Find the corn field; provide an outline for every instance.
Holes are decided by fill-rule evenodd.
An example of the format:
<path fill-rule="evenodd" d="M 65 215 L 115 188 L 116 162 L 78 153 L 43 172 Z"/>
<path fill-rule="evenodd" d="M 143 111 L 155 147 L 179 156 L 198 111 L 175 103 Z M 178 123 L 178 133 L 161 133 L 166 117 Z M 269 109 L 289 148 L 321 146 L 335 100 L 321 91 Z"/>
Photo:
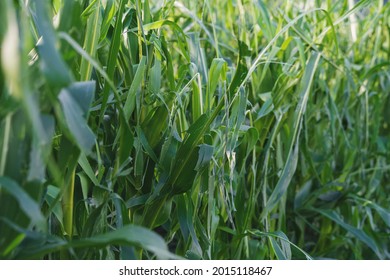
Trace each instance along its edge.
<path fill-rule="evenodd" d="M 0 8 L 0 259 L 214 259 L 390 259 L 390 3 L 382 0 L 343 1 L 189 0 L 1 0 Z"/>

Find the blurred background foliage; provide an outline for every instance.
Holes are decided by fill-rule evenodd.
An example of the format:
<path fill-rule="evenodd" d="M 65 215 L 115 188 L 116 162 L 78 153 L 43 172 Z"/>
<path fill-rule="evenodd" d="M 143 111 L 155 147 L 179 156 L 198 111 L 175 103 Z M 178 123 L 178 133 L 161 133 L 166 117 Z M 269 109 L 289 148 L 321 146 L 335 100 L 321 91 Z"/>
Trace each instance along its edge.
<path fill-rule="evenodd" d="M 322 259 L 390 259 L 390 123 L 390 5 L 385 1 L 266 1 L 218 0 L 212 1 L 70 0 L 5 0 L 0 2 L 0 258 L 5 259 Z"/>

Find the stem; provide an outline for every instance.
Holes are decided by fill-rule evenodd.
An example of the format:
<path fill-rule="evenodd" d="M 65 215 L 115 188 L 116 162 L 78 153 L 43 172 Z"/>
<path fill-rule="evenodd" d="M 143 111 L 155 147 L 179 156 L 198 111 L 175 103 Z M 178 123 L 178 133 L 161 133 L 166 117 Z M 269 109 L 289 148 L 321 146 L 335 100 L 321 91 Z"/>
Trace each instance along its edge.
<path fill-rule="evenodd" d="M 3 176 L 5 171 L 5 167 L 7 159 L 8 150 L 10 134 L 11 120 L 11 114 L 8 114 L 5 120 L 5 124 L 3 140 L 3 145 L 1 153 L 0 166 L 0 176 Z M 0 200 L 1 198 L 1 192 L 2 192 L 0 187 Z"/>
<path fill-rule="evenodd" d="M 73 234 L 73 216 L 74 194 L 74 190 L 75 174 L 75 170 L 74 168 L 71 172 L 70 181 L 67 185 L 63 196 L 63 204 L 62 202 L 64 217 L 64 229 L 66 234 L 68 235 L 69 239 L 71 239 Z"/>
<path fill-rule="evenodd" d="M 0 176 L 3 176 L 4 174 L 7 157 L 8 151 L 9 142 L 10 132 L 11 120 L 11 116 L 12 115 L 8 114 L 5 120 L 4 136 L 3 140 L 4 139 L 1 156 L 0 167 Z"/>

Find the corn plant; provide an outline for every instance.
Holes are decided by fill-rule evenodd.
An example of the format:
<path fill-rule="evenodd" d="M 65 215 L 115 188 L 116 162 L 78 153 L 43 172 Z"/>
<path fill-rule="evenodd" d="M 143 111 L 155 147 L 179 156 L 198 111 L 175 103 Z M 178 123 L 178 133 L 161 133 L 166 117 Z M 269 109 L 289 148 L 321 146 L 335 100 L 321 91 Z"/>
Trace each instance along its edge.
<path fill-rule="evenodd" d="M 5 0 L 0 2 L 0 253 L 2 259 L 371 259 L 390 259 L 390 200 L 386 194 L 390 191 L 390 70 L 390 5 L 385 1 L 278 1 L 205 0 L 201 1 L 79 0 L 71 1 Z"/>

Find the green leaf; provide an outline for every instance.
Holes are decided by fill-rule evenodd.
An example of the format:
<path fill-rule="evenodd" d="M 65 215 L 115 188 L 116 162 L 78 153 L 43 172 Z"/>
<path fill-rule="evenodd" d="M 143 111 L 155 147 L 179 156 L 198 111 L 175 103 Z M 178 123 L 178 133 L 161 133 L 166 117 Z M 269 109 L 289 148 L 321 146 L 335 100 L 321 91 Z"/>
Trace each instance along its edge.
<path fill-rule="evenodd" d="M 348 196 L 352 198 L 355 200 L 360 202 L 365 206 L 369 207 L 377 211 L 377 212 L 384 222 L 389 229 L 390 227 L 390 211 L 380 206 L 376 203 L 370 200 L 360 197 L 356 195 L 351 194 Z"/>
<path fill-rule="evenodd" d="M 148 228 L 154 228 L 158 226 L 162 225 L 167 222 L 170 216 L 172 209 L 172 199 L 167 196 L 160 196 L 156 199 L 148 200 L 145 206 L 145 210 L 142 217 L 142 225 Z"/>
<path fill-rule="evenodd" d="M 95 186 L 98 186 L 99 184 L 99 183 L 89 162 L 85 154 L 81 153 L 81 154 L 78 160 L 78 163 L 88 177 Z"/>
<path fill-rule="evenodd" d="M 151 30 L 158 29 L 164 26 L 168 26 L 171 27 L 174 32 L 178 35 L 179 39 L 183 41 L 184 43 L 186 40 L 186 36 L 183 31 L 178 24 L 172 21 L 168 20 L 161 20 L 157 21 L 143 25 L 143 31 L 146 32 L 150 31 Z M 127 31 L 132 32 L 138 31 L 138 28 L 133 28 Z"/>
<path fill-rule="evenodd" d="M 383 258 L 383 254 L 382 254 L 381 250 L 374 240 L 361 229 L 356 228 L 345 222 L 344 221 L 340 214 L 333 210 L 327 210 L 323 209 L 311 208 L 311 210 L 317 212 L 330 219 L 336 223 L 349 232 L 365 244 L 381 259 Z"/>
<path fill-rule="evenodd" d="M 143 56 L 137 68 L 137 69 L 136 73 L 129 90 L 127 94 L 126 100 L 124 108 L 125 118 L 127 122 L 134 110 L 136 103 L 136 96 L 137 90 L 139 90 L 145 74 L 146 66 L 146 58 L 147 57 Z"/>
<path fill-rule="evenodd" d="M 161 84 L 163 80 L 161 73 L 161 60 L 157 57 L 155 57 L 155 59 L 153 67 L 151 67 L 150 72 L 149 85 L 149 90 L 152 95 L 156 95 L 159 94 L 161 86 Z"/>
<path fill-rule="evenodd" d="M 257 230 L 254 231 L 250 230 L 249 229 L 248 233 L 259 237 L 265 236 L 270 237 L 275 239 L 279 239 L 286 243 L 285 244 L 285 245 L 288 244 L 292 246 L 304 255 L 308 261 L 314 259 L 307 253 L 296 245 L 290 241 L 284 233 L 279 231 L 275 232 L 264 232 Z M 278 253 L 280 253 L 280 257 L 284 257 L 285 255 L 280 247 L 280 245 L 277 250 L 278 250 Z"/>
<path fill-rule="evenodd" d="M 42 135 L 39 135 L 39 139 L 37 135 L 33 135 L 33 141 L 30 154 L 30 161 L 28 177 L 29 181 L 37 180 L 43 183 L 46 179 L 46 173 L 45 175 L 46 167 L 46 163 L 50 154 L 51 148 L 51 141 L 55 131 L 55 125 L 54 118 L 49 115 L 41 115 L 41 121 L 43 128 L 46 132 Z"/>
<path fill-rule="evenodd" d="M 60 87 L 68 85 L 73 79 L 67 66 L 63 60 L 56 46 L 57 42 L 56 34 L 48 16 L 50 14 L 48 11 L 46 2 L 39 0 L 34 0 L 36 7 L 36 17 L 33 17 L 39 33 L 42 37 L 42 39 L 38 45 L 38 52 L 40 56 L 42 70 L 48 82 L 52 85 L 58 86 Z"/>
<path fill-rule="evenodd" d="M 208 165 L 213 155 L 214 148 L 213 147 L 213 146 L 205 144 L 204 144 L 199 145 L 198 159 L 195 168 L 196 171 L 200 171 L 203 168 Z"/>
<path fill-rule="evenodd" d="M 206 103 L 205 107 L 209 110 L 213 107 L 213 95 L 217 87 L 220 76 L 223 81 L 226 79 L 227 64 L 225 60 L 224 59 L 214 58 L 212 62 L 209 72 L 208 77 L 208 83 L 206 95 Z"/>
<path fill-rule="evenodd" d="M 194 211 L 191 199 L 185 194 L 181 195 L 183 196 L 178 197 L 177 201 L 178 207 L 178 216 L 180 223 L 180 227 L 183 235 L 188 243 L 190 237 L 192 240 L 192 246 L 193 251 L 195 251 L 197 255 L 202 255 L 202 250 L 197 236 L 195 231 L 194 224 Z"/>
<path fill-rule="evenodd" d="M 167 187 L 171 193 L 178 194 L 185 192 L 192 186 L 192 182 L 196 174 L 195 170 L 196 162 L 197 155 L 195 150 L 199 142 L 205 131 L 210 120 L 208 114 L 202 114 L 198 119 L 192 126 L 188 129 L 186 137 L 179 147 L 175 159 L 174 166 L 170 175 L 169 179 L 167 183 Z"/>
<path fill-rule="evenodd" d="M 306 106 L 314 76 L 316 70 L 321 56 L 317 53 L 313 53 L 308 62 L 306 68 L 306 70 L 302 79 L 300 87 L 300 99 L 294 115 L 293 132 L 290 141 L 290 145 L 287 158 L 280 177 L 276 185 L 261 214 L 261 218 L 263 218 L 273 210 L 284 194 L 285 194 L 297 167 L 299 144 L 299 136 L 301 129 L 302 116 L 305 114 Z"/>
<path fill-rule="evenodd" d="M 258 112 L 256 120 L 257 120 L 267 115 L 271 112 L 273 111 L 274 107 L 273 100 L 271 96 L 270 98 L 268 98 L 262 106 L 259 112 Z"/>
<path fill-rule="evenodd" d="M 122 17 L 124 10 L 127 1 L 123 0 L 120 0 L 119 7 L 117 13 L 114 31 L 113 38 L 112 36 L 107 66 L 107 75 L 109 79 L 114 80 L 113 78 L 115 70 L 117 63 L 117 59 L 121 41 L 122 27 L 123 26 Z M 103 118 L 107 107 L 107 103 L 109 96 L 109 92 L 110 86 L 107 80 L 104 86 L 102 96 L 103 97 L 100 114 L 100 119 L 99 123 L 102 123 Z"/>
<path fill-rule="evenodd" d="M 88 13 L 88 18 L 86 30 L 86 34 L 83 47 L 86 52 L 92 57 L 95 57 L 98 45 L 98 40 L 100 36 L 101 24 L 102 21 L 100 7 L 101 9 L 101 1 L 99 0 L 98 1 L 94 0 L 90 5 L 83 13 L 82 16 L 85 16 L 86 13 Z M 92 72 L 92 64 L 86 59 L 82 57 L 80 68 L 80 80 L 85 81 L 90 80 Z"/>
<path fill-rule="evenodd" d="M 156 164 L 159 164 L 159 161 L 151 146 L 150 146 L 148 141 L 141 127 L 137 126 L 136 129 L 137 135 L 142 146 L 146 152 L 150 157 Z"/>
<path fill-rule="evenodd" d="M 32 259 L 45 256 L 50 253 L 66 249 L 77 248 L 103 248 L 110 245 L 130 246 L 134 246 L 139 248 L 143 248 L 155 254 L 158 259 L 181 259 L 176 255 L 172 254 L 168 249 L 163 239 L 157 234 L 146 228 L 134 225 L 126 225 L 121 228 L 105 233 L 99 234 L 94 236 L 73 241 L 68 241 L 52 236 L 28 232 L 29 240 L 16 257 L 19 259 Z"/>
<path fill-rule="evenodd" d="M 115 14 L 115 1 L 113 0 L 107 0 L 101 25 L 100 36 L 99 41 L 100 41 L 106 38 L 107 34 L 112 22 L 112 20 Z"/>
<path fill-rule="evenodd" d="M 6 177 L 0 177 L 0 190 L 3 189 L 13 196 L 17 201 L 21 210 L 29 217 L 33 225 L 36 225 L 40 230 L 44 230 L 46 227 L 46 221 L 44 217 L 41 212 L 40 208 L 37 202 L 32 199 L 26 191 L 22 188 L 14 181 Z"/>
<path fill-rule="evenodd" d="M 229 86 L 228 90 L 229 94 L 229 97 L 231 100 L 236 93 L 239 87 L 241 87 L 243 84 L 248 74 L 248 69 L 246 65 L 244 60 L 240 58 L 237 69 L 236 68 L 235 74 L 232 81 Z"/>
<path fill-rule="evenodd" d="M 272 247 L 276 256 L 278 260 L 287 260 L 288 258 L 285 253 L 274 238 L 272 237 L 270 237 L 270 242 L 271 240 Z"/>
<path fill-rule="evenodd" d="M 256 128 L 252 127 L 247 130 L 245 135 L 247 144 L 247 148 L 246 157 L 249 155 L 252 150 L 256 147 L 256 143 L 258 142 L 259 138 L 259 134 Z"/>
<path fill-rule="evenodd" d="M 57 198 L 60 192 L 60 188 L 50 185 L 47 188 L 46 196 L 45 199 L 50 209 L 54 209 L 52 211 L 57 220 L 60 224 L 61 228 L 61 230 L 64 230 L 63 221 L 63 213 L 62 208 L 60 203 L 58 203 Z"/>
<path fill-rule="evenodd" d="M 85 154 L 89 154 L 95 142 L 95 136 L 87 124 L 86 120 L 89 108 L 91 103 L 95 88 L 95 82 L 79 82 L 81 83 L 76 83 L 69 87 L 62 89 L 59 95 L 59 99 L 63 110 L 67 127 L 74 138 L 75 143 Z"/>

